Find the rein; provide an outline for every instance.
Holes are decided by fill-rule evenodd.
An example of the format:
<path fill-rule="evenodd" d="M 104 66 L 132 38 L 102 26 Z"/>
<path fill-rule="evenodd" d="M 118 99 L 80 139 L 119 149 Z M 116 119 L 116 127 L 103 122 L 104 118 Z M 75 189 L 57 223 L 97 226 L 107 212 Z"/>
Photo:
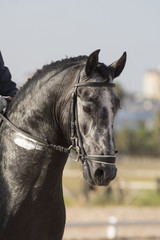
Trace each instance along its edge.
<path fill-rule="evenodd" d="M 17 132 L 21 134 L 23 136 L 29 139 L 34 140 L 35 144 L 35 145 L 39 145 L 44 147 L 45 148 L 50 148 L 50 149 L 66 153 L 69 153 L 70 152 L 68 148 L 63 148 L 65 147 L 55 145 L 50 143 L 48 143 L 47 139 L 45 140 L 43 140 L 37 137 L 32 136 L 29 134 L 23 131 L 17 127 L 5 116 L 1 113 L 0 112 L 0 117 L 1 117 L 3 121 L 7 123 L 7 125 Z"/>
<path fill-rule="evenodd" d="M 37 137 L 33 137 L 33 136 L 25 132 L 20 129 L 9 120 L 4 114 L 0 113 L 0 116 L 5 123 L 14 130 L 19 133 L 24 137 L 33 141 L 36 146 L 39 145 L 42 147 L 65 153 L 69 153 L 70 158 L 73 160 L 77 161 L 81 160 L 83 163 L 87 161 L 104 164 L 109 164 L 114 165 L 116 160 L 116 159 L 115 155 L 87 155 L 83 146 L 83 144 L 82 137 L 80 132 L 78 119 L 77 102 L 77 88 L 86 86 L 93 87 L 115 87 L 114 83 L 107 82 L 107 80 L 102 82 L 79 82 L 80 80 L 80 75 L 83 69 L 84 69 L 84 65 L 79 72 L 77 77 L 76 80 L 72 94 L 70 106 L 70 125 L 71 129 L 70 133 L 70 137 L 72 145 L 68 148 L 56 145 L 53 144 L 48 142 L 47 139 L 43 140 Z"/>

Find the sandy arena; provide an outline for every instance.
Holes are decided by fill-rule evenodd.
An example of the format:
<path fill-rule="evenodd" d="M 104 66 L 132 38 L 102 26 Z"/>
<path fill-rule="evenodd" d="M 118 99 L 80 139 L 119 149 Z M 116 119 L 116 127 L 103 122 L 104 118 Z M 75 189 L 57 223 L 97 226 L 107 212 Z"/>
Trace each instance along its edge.
<path fill-rule="evenodd" d="M 148 207 L 118 207 L 114 206 L 112 207 L 95 207 L 91 208 L 91 207 L 87 208 L 75 207 L 67 207 L 66 213 L 67 215 L 67 224 L 78 222 L 84 223 L 85 222 L 102 222 L 106 221 L 112 216 L 116 217 L 118 221 L 152 221 L 160 221 L 160 208 Z M 116 239 L 128 239 L 128 240 L 132 239 L 136 240 L 147 239 L 160 239 L 160 225 L 128 225 L 126 226 L 120 226 L 116 228 Z M 65 231 L 63 240 L 102 240 L 107 239 L 106 233 L 107 231 L 107 226 L 81 227 L 70 227 L 67 225 Z"/>

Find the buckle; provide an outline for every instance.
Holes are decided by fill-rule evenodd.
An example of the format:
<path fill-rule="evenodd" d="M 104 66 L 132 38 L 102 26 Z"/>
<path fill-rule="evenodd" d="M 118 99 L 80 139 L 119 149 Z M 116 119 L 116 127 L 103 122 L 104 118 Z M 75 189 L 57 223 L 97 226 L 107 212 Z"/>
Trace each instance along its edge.
<path fill-rule="evenodd" d="M 69 155 L 69 156 L 72 160 L 77 161 L 79 161 L 80 155 L 80 148 L 78 146 L 74 147 L 71 145 L 69 148 L 69 152 L 70 150 Z"/>

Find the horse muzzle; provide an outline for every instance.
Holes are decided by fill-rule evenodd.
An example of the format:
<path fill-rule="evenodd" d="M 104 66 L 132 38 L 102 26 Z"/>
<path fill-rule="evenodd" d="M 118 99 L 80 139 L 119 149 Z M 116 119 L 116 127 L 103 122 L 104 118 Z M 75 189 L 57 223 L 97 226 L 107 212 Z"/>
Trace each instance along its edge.
<path fill-rule="evenodd" d="M 87 180 L 89 184 L 94 185 L 103 186 L 107 186 L 110 182 L 112 180 L 116 177 L 117 169 L 114 163 L 115 163 L 115 156 L 109 155 L 88 155 L 86 159 L 83 164 L 83 174 L 85 179 Z"/>
<path fill-rule="evenodd" d="M 74 147 L 71 146 L 70 149 L 70 155 L 69 155 L 72 160 L 77 161 L 81 160 L 83 164 L 83 174 L 84 178 L 88 181 L 88 183 L 92 185 L 107 186 L 110 182 L 112 180 L 115 178 L 117 171 L 117 169 L 115 165 L 116 158 L 115 155 L 81 155 L 80 153 L 80 149 L 78 146 Z"/>

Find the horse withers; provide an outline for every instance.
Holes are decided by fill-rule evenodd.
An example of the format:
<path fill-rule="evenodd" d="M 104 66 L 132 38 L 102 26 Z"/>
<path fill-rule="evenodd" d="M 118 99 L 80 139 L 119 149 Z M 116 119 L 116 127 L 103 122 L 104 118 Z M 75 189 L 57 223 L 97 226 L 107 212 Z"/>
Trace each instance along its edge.
<path fill-rule="evenodd" d="M 62 188 L 62 174 L 68 155 L 75 160 L 81 160 L 83 168 L 83 174 L 85 178 L 90 184 L 104 186 L 108 185 L 110 181 L 114 179 L 116 175 L 115 159 L 115 148 L 113 132 L 113 125 L 115 116 L 120 106 L 120 101 L 114 89 L 113 79 L 119 76 L 125 66 L 126 58 L 126 53 L 117 61 L 108 66 L 98 61 L 99 49 L 88 56 L 83 56 L 62 60 L 43 67 L 30 79 L 25 84 L 18 93 L 7 110 L 5 116 L 1 116 L 3 120 L 1 127 L 0 176 L 0 240 L 62 240 L 65 223 L 65 209 Z"/>

